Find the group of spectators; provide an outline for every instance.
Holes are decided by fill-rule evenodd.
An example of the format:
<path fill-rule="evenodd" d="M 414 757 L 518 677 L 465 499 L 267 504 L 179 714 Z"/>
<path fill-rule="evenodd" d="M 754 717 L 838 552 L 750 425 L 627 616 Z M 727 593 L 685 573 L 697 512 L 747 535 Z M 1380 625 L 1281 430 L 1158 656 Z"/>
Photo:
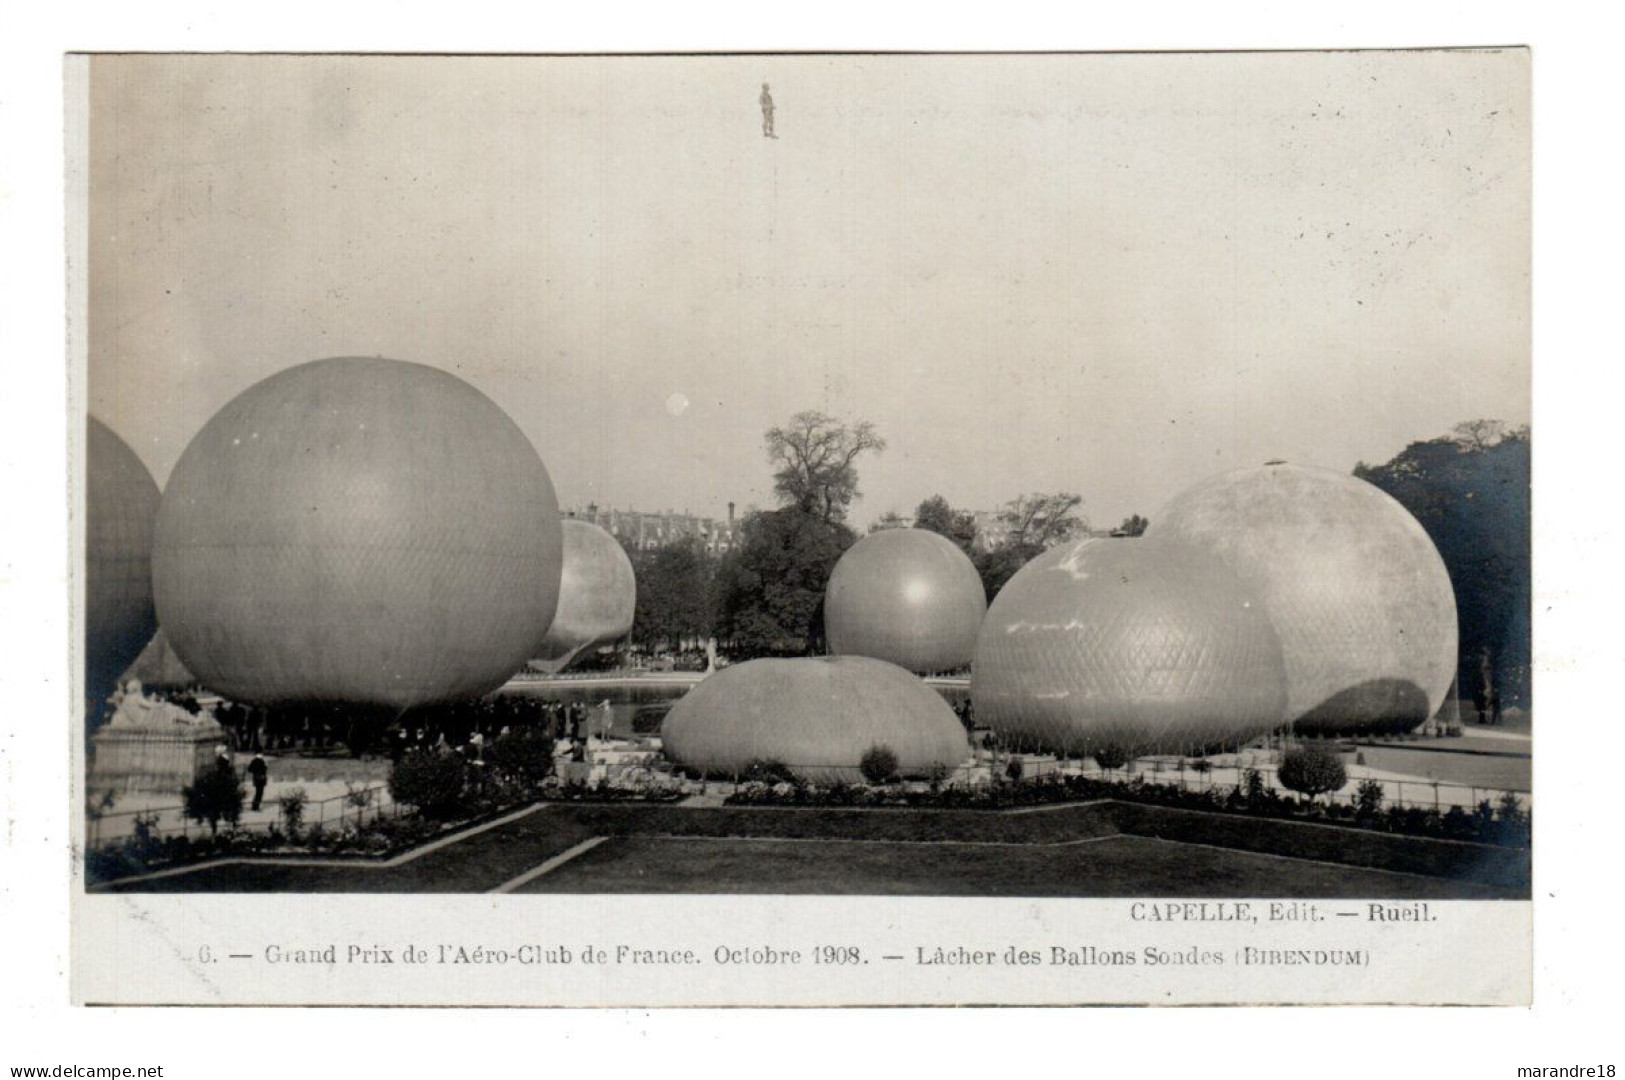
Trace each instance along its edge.
<path fill-rule="evenodd" d="M 608 711 L 603 704 L 591 706 L 584 702 L 537 701 L 519 696 L 502 696 L 465 704 L 413 712 L 399 718 L 373 718 L 375 736 L 380 733 L 392 759 L 407 749 L 441 746 L 454 749 L 489 740 L 508 730 L 539 728 L 554 739 L 608 734 Z M 358 740 L 357 726 L 368 721 L 358 717 L 353 707 L 311 705 L 279 708 L 258 708 L 225 701 L 214 708 L 214 716 L 226 730 L 227 744 L 233 751 L 258 752 L 321 751 L 344 745 L 354 749 Z M 196 702 L 182 699 L 177 702 L 197 710 Z M 368 745 L 376 746 L 376 739 L 364 738 Z"/>
<path fill-rule="evenodd" d="M 587 737 L 608 735 L 612 724 L 612 713 L 607 699 L 594 707 L 582 702 L 537 701 L 517 697 L 488 699 L 457 709 L 414 717 L 410 715 L 391 727 L 386 737 L 390 759 L 397 760 L 412 749 L 462 753 L 473 760 L 479 760 L 487 743 L 514 730 L 534 730 L 553 741 L 568 740 L 580 753 Z"/>

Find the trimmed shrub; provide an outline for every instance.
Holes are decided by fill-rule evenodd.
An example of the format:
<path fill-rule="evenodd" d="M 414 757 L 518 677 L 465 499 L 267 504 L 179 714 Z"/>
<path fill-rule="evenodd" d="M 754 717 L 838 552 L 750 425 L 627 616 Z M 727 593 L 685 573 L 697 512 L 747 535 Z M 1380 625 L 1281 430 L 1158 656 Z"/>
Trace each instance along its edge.
<path fill-rule="evenodd" d="M 894 751 L 886 744 L 875 744 L 865 751 L 860 760 L 860 771 L 866 781 L 872 784 L 883 784 L 891 782 L 898 777 L 898 760 Z"/>
<path fill-rule="evenodd" d="M 1120 769 L 1127 765 L 1131 759 L 1124 747 L 1108 745 L 1095 749 L 1092 755 L 1100 769 L 1109 771 Z"/>
<path fill-rule="evenodd" d="M 1338 791 L 1347 783 L 1347 772 L 1340 759 L 1334 754 L 1318 748 L 1298 748 L 1285 752 L 1277 773 L 1280 784 L 1291 790 L 1307 796 L 1312 800 L 1321 794 Z"/>

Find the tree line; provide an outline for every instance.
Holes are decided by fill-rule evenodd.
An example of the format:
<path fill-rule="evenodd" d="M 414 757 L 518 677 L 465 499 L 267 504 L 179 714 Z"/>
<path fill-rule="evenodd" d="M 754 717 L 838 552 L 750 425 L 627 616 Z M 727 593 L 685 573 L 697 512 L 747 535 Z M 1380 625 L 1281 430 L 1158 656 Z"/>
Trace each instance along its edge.
<path fill-rule="evenodd" d="M 1379 465 L 1358 464 L 1353 473 L 1390 494 L 1417 518 L 1437 547 L 1455 590 L 1459 630 L 1458 690 L 1466 700 L 1494 692 L 1503 703 L 1531 704 L 1531 440 L 1529 426 L 1511 427 L 1490 418 L 1458 423 L 1448 435 L 1412 443 L 1390 461 Z"/>
<path fill-rule="evenodd" d="M 859 492 L 858 465 L 864 456 L 884 452 L 886 442 L 868 422 L 847 423 L 820 412 L 804 412 L 766 433 L 765 446 L 779 506 L 747 512 L 736 547 L 718 557 L 692 537 L 654 550 L 629 552 L 637 574 L 638 594 L 633 640 L 646 648 L 673 647 L 686 640 L 714 637 L 735 657 L 816 654 L 824 650 L 822 601 L 835 561 L 859 538 L 847 520 Z M 1412 443 L 1386 464 L 1358 464 L 1353 473 L 1393 496 L 1421 522 L 1441 554 L 1456 594 L 1460 630 L 1459 685 L 1464 698 L 1493 688 L 1507 704 L 1530 701 L 1530 430 L 1478 419 L 1459 424 L 1448 435 Z M 1088 533 L 1080 494 L 1058 492 L 1021 494 L 1000 509 L 990 542 L 979 543 L 976 516 L 934 494 L 916 506 L 912 525 L 944 535 L 966 552 L 980 575 L 990 601 L 1021 566 L 1046 549 Z M 1150 523 L 1136 513 L 1112 530 L 1115 536 L 1140 536 Z M 903 526 L 908 521 L 893 512 L 878 519 L 871 529 Z"/>
<path fill-rule="evenodd" d="M 741 523 L 739 544 L 722 555 L 710 555 L 698 538 L 687 538 L 657 549 L 629 552 L 637 575 L 638 593 L 633 639 L 644 648 L 658 648 L 715 636 L 735 657 L 816 654 L 824 651 L 823 602 L 825 586 L 837 560 L 859 537 L 847 522 L 851 507 L 860 494 L 857 465 L 863 456 L 883 452 L 887 444 L 870 422 L 850 423 L 810 410 L 765 433 L 765 451 L 773 471 L 777 507 L 748 511 Z M 1089 527 L 1079 511 L 1084 499 L 1073 492 L 1022 494 L 999 511 L 996 541 L 979 546 L 976 516 L 935 494 L 917 506 L 912 525 L 948 537 L 971 557 L 991 598 L 1024 563 L 1046 548 L 1082 535 Z M 878 520 L 871 530 L 906 524 L 893 512 Z M 1123 525 L 1134 536 L 1145 527 L 1138 515 Z"/>

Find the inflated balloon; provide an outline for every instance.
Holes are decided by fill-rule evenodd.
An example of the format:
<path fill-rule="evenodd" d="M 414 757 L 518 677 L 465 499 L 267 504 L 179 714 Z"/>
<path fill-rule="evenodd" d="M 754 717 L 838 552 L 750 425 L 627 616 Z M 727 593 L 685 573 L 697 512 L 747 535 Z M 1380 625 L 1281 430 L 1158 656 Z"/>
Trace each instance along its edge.
<path fill-rule="evenodd" d="M 777 762 L 805 779 L 820 782 L 861 781 L 860 763 L 869 748 L 884 745 L 894 753 L 903 776 L 924 776 L 937 769 L 950 770 L 962 764 L 971 752 L 964 728 L 944 699 L 913 675 L 895 665 L 865 657 L 843 656 L 793 659 L 759 659 L 727 667 L 697 684 L 668 712 L 660 733 L 666 754 L 679 763 L 706 773 L 741 773 L 757 762 Z"/>
<path fill-rule="evenodd" d="M 588 648 L 618 640 L 631 631 L 636 605 L 636 581 L 631 561 L 618 541 L 601 526 L 568 518 L 563 523 L 563 562 L 557 611 L 546 637 L 532 665 L 553 672 L 561 671 Z"/>
<path fill-rule="evenodd" d="M 1287 699 L 1281 649 L 1263 606 L 1222 563 L 1198 548 L 1150 539 L 1088 539 L 1053 548 L 1028 562 L 999 592 L 982 627 L 973 670 L 972 695 L 976 717 L 1014 747 L 1086 754 L 1111 748 L 1130 753 L 1184 753 L 1238 745 L 1281 725 Z"/>
<path fill-rule="evenodd" d="M 549 474 L 525 435 L 499 407 L 469 384 L 435 368 L 381 359 L 340 358 L 292 367 L 253 386 L 223 407 L 190 442 L 171 475 L 158 515 L 153 561 L 157 613 L 177 656 L 205 686 L 229 698 L 252 703 L 323 701 L 406 708 L 484 694 L 518 670 L 545 636 L 557 605 L 562 551 L 559 511 Z"/>
<path fill-rule="evenodd" d="M 1297 731 L 1311 735 L 1410 730 L 1436 714 L 1456 674 L 1458 629 L 1453 589 L 1441 557 L 1421 525 L 1394 499 L 1362 479 L 1328 470 L 1275 463 L 1216 476 L 1175 497 L 1151 522 L 1150 535 L 1195 543 L 1218 555 L 1264 602 L 1281 641 L 1288 679 L 1288 713 Z"/>
<path fill-rule="evenodd" d="M 840 655 L 860 655 L 885 660 L 918 673 L 950 671 L 968 665 L 975 651 L 978 630 L 987 608 L 984 586 L 974 566 L 957 544 L 934 532 L 918 529 L 888 529 L 867 535 L 841 556 L 826 587 L 825 624 L 830 652 Z"/>
<path fill-rule="evenodd" d="M 85 628 L 86 698 L 93 702 L 103 701 L 114 691 L 119 675 L 134 661 L 156 630 L 152 577 L 153 532 L 161 494 L 149 470 L 121 438 L 92 416 L 88 422 L 86 450 L 86 501 Z"/>

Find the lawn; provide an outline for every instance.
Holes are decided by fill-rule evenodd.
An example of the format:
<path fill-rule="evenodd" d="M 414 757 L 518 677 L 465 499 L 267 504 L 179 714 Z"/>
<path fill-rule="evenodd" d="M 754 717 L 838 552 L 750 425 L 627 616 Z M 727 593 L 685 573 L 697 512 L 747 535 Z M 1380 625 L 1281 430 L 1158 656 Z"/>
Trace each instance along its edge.
<path fill-rule="evenodd" d="M 520 889 L 528 893 L 666 893 L 1008 896 L 1166 896 L 1324 898 L 1496 898 L 1507 891 L 1411 875 L 1202 847 L 1134 836 L 1114 836 L 1061 845 L 926 844 L 774 839 L 617 837 L 611 839 Z"/>
<path fill-rule="evenodd" d="M 592 837 L 608 840 L 531 883 L 524 891 L 873 894 L 1004 896 L 1214 896 L 1466 898 L 1528 895 L 1516 868 L 1527 853 L 1310 825 L 1097 802 L 1012 812 L 698 807 L 634 804 L 544 806 L 389 866 L 259 862 L 219 864 L 176 875 L 112 885 L 117 892 L 485 892 L 497 888 Z M 1471 864 L 1481 856 L 1509 864 L 1491 874 Z M 1285 856 L 1311 853 L 1352 866 Z M 1424 869 L 1435 876 L 1400 871 Z"/>

